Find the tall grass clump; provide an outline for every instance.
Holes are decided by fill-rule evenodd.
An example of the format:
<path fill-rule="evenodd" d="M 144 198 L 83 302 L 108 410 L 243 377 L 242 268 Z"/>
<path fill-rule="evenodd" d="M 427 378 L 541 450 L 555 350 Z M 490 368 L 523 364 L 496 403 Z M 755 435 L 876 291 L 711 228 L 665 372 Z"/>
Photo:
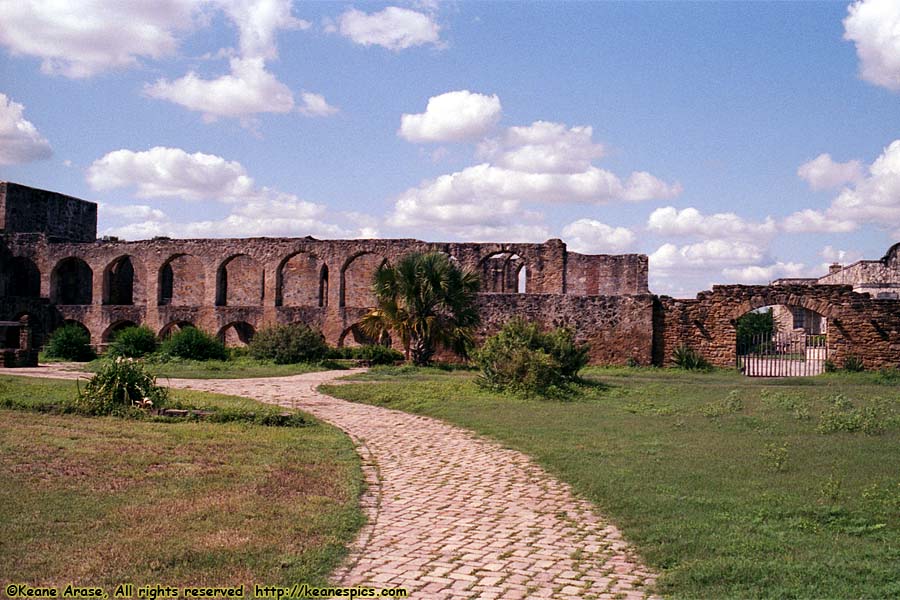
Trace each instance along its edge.
<path fill-rule="evenodd" d="M 262 329 L 254 337 L 249 346 L 250 355 L 254 358 L 264 360 L 270 360 L 277 364 L 291 364 L 305 362 L 313 362 L 324 359 L 329 349 L 320 332 L 302 323 L 277 325 Z"/>
<path fill-rule="evenodd" d="M 706 371 L 711 369 L 711 364 L 700 354 L 695 350 L 686 346 L 680 346 L 674 350 L 672 360 L 677 367 L 682 369 L 696 371 Z"/>
<path fill-rule="evenodd" d="M 113 357 L 117 357 L 138 358 L 146 356 L 155 352 L 158 346 L 158 341 L 153 331 L 145 326 L 127 327 L 117 333 L 107 350 L 108 354 Z"/>
<path fill-rule="evenodd" d="M 185 327 L 164 341 L 160 348 L 162 354 L 179 358 L 198 360 L 225 360 L 229 357 L 227 350 L 223 343 L 213 336 L 195 327 Z"/>
<path fill-rule="evenodd" d="M 156 384 L 156 379 L 146 371 L 142 364 L 129 358 L 119 357 L 110 361 L 106 361 L 69 404 L 69 408 L 76 412 L 91 415 L 123 415 L 136 410 L 162 407 L 168 399 L 168 390 Z"/>
<path fill-rule="evenodd" d="M 588 363 L 588 346 L 576 344 L 573 330 L 560 328 L 544 333 L 538 325 L 515 317 L 506 323 L 497 334 L 488 338 L 474 356 L 474 362 L 480 370 L 479 384 L 490 389 L 503 390 L 527 394 L 546 394 L 554 388 L 559 388 L 578 379 L 578 372 Z"/>
<path fill-rule="evenodd" d="M 51 335 L 45 349 L 45 355 L 50 358 L 69 360 L 73 361 L 86 362 L 96 358 L 96 354 L 90 345 L 90 334 L 80 326 L 73 324 L 69 324 L 56 329 Z"/>

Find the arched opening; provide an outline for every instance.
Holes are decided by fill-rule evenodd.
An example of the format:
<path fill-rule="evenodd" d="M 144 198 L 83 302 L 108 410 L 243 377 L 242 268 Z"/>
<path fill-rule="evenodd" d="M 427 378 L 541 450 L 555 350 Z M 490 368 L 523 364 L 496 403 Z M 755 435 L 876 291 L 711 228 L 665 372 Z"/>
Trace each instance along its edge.
<path fill-rule="evenodd" d="M 80 328 L 88 337 L 89 341 L 93 342 L 91 333 L 89 329 L 82 323 L 74 319 L 66 319 L 60 326 L 53 329 L 53 331 L 61 327 L 66 326 L 76 326 Z"/>
<path fill-rule="evenodd" d="M 375 253 L 365 252 L 353 256 L 345 264 L 341 272 L 340 307 L 372 308 L 376 305 L 375 295 L 372 289 L 374 276 L 379 267 L 388 261 Z"/>
<path fill-rule="evenodd" d="M 104 271 L 104 298 L 103 303 L 107 305 L 134 305 L 134 295 L 135 273 L 133 264 L 130 256 L 122 256 L 113 261 Z"/>
<path fill-rule="evenodd" d="M 135 327 L 138 325 L 134 322 L 129 320 L 120 320 L 110 325 L 103 333 L 101 337 L 101 343 L 111 343 L 119 332 L 130 327 Z"/>
<path fill-rule="evenodd" d="M 164 326 L 158 333 L 158 337 L 161 339 L 165 339 L 177 332 L 190 327 L 195 327 L 195 325 L 188 321 L 173 321 Z"/>
<path fill-rule="evenodd" d="M 257 306 L 262 304 L 264 293 L 264 281 L 263 268 L 256 260 L 245 254 L 239 254 L 226 259 L 219 267 L 217 273 L 216 296 L 216 306 Z"/>
<path fill-rule="evenodd" d="M 319 279 L 318 302 L 318 307 L 326 307 L 328 303 L 329 284 L 328 277 L 328 267 L 324 263 L 320 271 Z"/>
<path fill-rule="evenodd" d="M 733 321 L 735 331 L 737 366 L 747 376 L 780 377 L 817 375 L 823 372 L 827 358 L 827 318 L 816 310 L 803 306 L 775 304 L 756 308 L 745 313 Z"/>
<path fill-rule="evenodd" d="M 527 278 L 528 280 L 527 266 L 523 264 L 519 269 L 517 276 L 517 292 L 521 294 L 526 293 L 527 287 Z"/>
<path fill-rule="evenodd" d="M 286 258 L 279 266 L 276 273 L 276 306 L 319 306 L 320 292 L 318 279 L 320 274 L 319 261 L 315 254 L 307 252 L 298 252 Z"/>
<path fill-rule="evenodd" d="M 56 265 L 51 274 L 51 302 L 60 305 L 88 305 L 92 303 L 93 274 L 91 268 L 81 259 L 74 257 L 70 257 L 62 260 Z"/>
<path fill-rule="evenodd" d="M 158 300 L 158 305 L 187 306 L 199 306 L 204 303 L 205 285 L 205 274 L 202 262 L 195 256 L 187 254 L 178 254 L 168 258 L 160 268 L 158 276 L 159 287 Z"/>
<path fill-rule="evenodd" d="M 528 275 L 526 263 L 519 255 L 506 251 L 492 253 L 480 261 L 481 291 L 488 293 L 524 293 L 527 286 L 527 279 Z"/>
<path fill-rule="evenodd" d="M 6 288 L 6 295 L 19 297 L 40 298 L 41 277 L 40 272 L 36 264 L 30 258 L 24 257 L 14 257 L 9 261 L 8 274 L 8 278 Z"/>
<path fill-rule="evenodd" d="M 237 321 L 229 324 L 220 329 L 217 336 L 227 347 L 244 347 L 248 345 L 255 334 L 255 329 L 248 323 L 241 321 Z"/>
<path fill-rule="evenodd" d="M 371 337 L 364 333 L 358 323 L 349 327 L 343 331 L 338 340 L 337 347 L 355 347 L 371 345 L 381 345 L 390 347 L 392 343 L 391 337 L 386 332 L 380 340 Z"/>

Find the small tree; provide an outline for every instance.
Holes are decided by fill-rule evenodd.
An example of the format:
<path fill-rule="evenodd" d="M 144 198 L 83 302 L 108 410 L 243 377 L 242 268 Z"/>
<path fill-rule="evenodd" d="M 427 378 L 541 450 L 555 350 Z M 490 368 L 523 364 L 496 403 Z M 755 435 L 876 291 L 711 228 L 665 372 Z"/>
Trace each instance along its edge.
<path fill-rule="evenodd" d="M 737 342 L 739 348 L 749 348 L 754 342 L 754 340 L 770 338 L 775 329 L 774 317 L 772 309 L 768 308 L 765 312 L 748 312 L 736 320 L 736 328 Z"/>
<path fill-rule="evenodd" d="M 227 350 L 222 342 L 215 337 L 195 327 L 185 327 L 165 340 L 161 346 L 162 353 L 179 358 L 198 360 L 226 360 L 228 356 Z"/>
<path fill-rule="evenodd" d="M 381 340 L 389 332 L 393 332 L 402 343 L 406 358 L 417 365 L 426 365 L 431 361 L 438 346 L 444 347 L 465 358 L 472 345 L 474 328 L 480 321 L 474 302 L 480 283 L 476 274 L 460 269 L 445 253 L 413 253 L 405 256 L 394 266 L 382 265 L 375 274 L 372 284 L 378 306 L 363 317 L 360 325 L 363 332 L 376 340 Z"/>

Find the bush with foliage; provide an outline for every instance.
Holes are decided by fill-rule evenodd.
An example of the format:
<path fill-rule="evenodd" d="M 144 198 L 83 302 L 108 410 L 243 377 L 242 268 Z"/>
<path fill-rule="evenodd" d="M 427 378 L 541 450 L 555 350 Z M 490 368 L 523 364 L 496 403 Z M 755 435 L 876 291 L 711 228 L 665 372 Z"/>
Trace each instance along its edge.
<path fill-rule="evenodd" d="M 545 394 L 555 387 L 560 387 L 577 380 L 579 371 L 588 363 L 588 346 L 575 344 L 573 331 L 566 328 L 558 328 L 545 333 L 537 325 L 516 317 L 506 323 L 497 334 L 488 338 L 474 356 L 474 361 L 480 370 L 479 384 L 489 388 L 529 394 L 534 393 Z"/>
<path fill-rule="evenodd" d="M 328 349 L 321 332 L 301 323 L 277 325 L 260 330 L 254 337 L 249 346 L 250 354 L 253 358 L 272 361 L 278 364 L 291 364 L 305 362 L 313 362 L 325 358 Z"/>
<path fill-rule="evenodd" d="M 195 327 L 186 327 L 172 335 L 162 343 L 160 349 L 163 355 L 196 360 L 225 360 L 229 357 L 227 350 L 223 343 L 213 336 Z"/>
<path fill-rule="evenodd" d="M 96 358 L 96 354 L 90 345 L 90 334 L 79 325 L 69 324 L 55 330 L 51 335 L 45 349 L 45 355 L 50 358 L 62 359 L 83 362 L 89 361 Z"/>
<path fill-rule="evenodd" d="M 129 327 L 122 330 L 117 333 L 107 350 L 108 354 L 113 357 L 121 356 L 131 358 L 140 358 L 155 352 L 158 346 L 158 341 L 153 331 L 144 325 L 137 327 Z"/>
<path fill-rule="evenodd" d="M 363 360 L 368 362 L 373 365 L 391 365 L 405 358 L 402 353 L 390 347 L 381 345 L 364 345 L 360 346 L 335 348 L 328 350 L 327 358 Z"/>
<path fill-rule="evenodd" d="M 688 370 L 711 370 L 711 364 L 697 351 L 686 346 L 679 346 L 673 353 L 672 360 L 677 367 Z"/>
<path fill-rule="evenodd" d="M 93 415 L 122 415 L 138 409 L 160 408 L 165 405 L 168 398 L 168 390 L 156 384 L 156 379 L 146 371 L 141 363 L 128 358 L 119 357 L 110 361 L 106 361 L 71 402 L 69 408 L 78 413 Z"/>

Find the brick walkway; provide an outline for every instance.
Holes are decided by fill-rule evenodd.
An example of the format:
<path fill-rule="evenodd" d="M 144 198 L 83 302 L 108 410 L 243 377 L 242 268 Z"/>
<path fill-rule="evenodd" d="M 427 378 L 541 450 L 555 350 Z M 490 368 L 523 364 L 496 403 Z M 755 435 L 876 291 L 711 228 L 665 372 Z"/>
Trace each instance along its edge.
<path fill-rule="evenodd" d="M 235 380 L 170 380 L 172 386 L 251 397 L 271 404 L 301 409 L 346 431 L 358 443 L 368 487 L 362 502 L 369 521 L 351 550 L 351 559 L 333 576 L 334 584 L 407 588 L 413 598 L 443 599 L 592 598 L 646 598 L 643 587 L 655 579 L 624 543 L 618 530 L 596 514 L 589 503 L 574 496 L 568 487 L 547 474 L 524 455 L 434 419 L 336 399 L 316 392 L 317 386 L 349 372 L 337 371 L 278 378 Z M 47 377 L 47 369 L 35 369 Z"/>

